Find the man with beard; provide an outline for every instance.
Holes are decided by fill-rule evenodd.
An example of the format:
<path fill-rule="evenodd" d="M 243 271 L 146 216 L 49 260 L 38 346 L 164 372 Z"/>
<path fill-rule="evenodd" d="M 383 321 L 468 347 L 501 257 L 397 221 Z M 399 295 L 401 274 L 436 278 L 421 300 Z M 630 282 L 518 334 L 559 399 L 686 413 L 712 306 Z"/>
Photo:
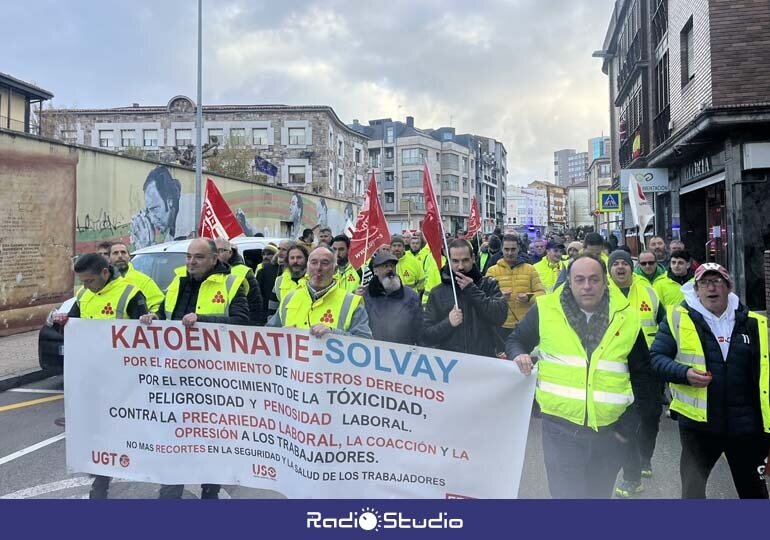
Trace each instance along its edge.
<path fill-rule="evenodd" d="M 249 324 L 249 310 L 243 278 L 232 274 L 229 266 L 219 260 L 216 243 L 212 239 L 200 238 L 192 241 L 188 246 L 186 267 L 177 270 L 176 277 L 169 286 L 166 296 L 158 314 L 150 313 L 140 317 L 141 323 L 151 325 L 155 319 L 180 320 L 185 327 L 192 327 L 199 323 L 211 323 L 245 325 Z M 185 485 L 163 485 L 160 489 L 159 499 L 181 499 Z M 217 499 L 221 486 L 217 484 L 202 484 L 201 489 L 201 499 Z"/>
<path fill-rule="evenodd" d="M 318 241 L 318 245 L 323 244 L 330 247 L 332 243 L 333 239 L 332 232 L 331 228 L 327 227 L 324 227 L 319 230 Z"/>
<path fill-rule="evenodd" d="M 308 252 L 303 245 L 296 244 L 287 251 L 287 265 L 283 272 L 276 280 L 273 290 L 274 297 L 277 298 L 279 304 L 287 294 L 291 291 L 302 287 L 307 278 L 306 274 L 308 257 Z"/>
<path fill-rule="evenodd" d="M 261 271 L 258 276 L 263 299 L 267 299 L 267 317 L 272 316 L 278 308 L 279 302 L 277 297 L 273 291 L 276 282 L 287 266 L 287 260 L 288 250 L 296 245 L 296 241 L 287 239 L 279 242 L 275 255 L 270 264 L 264 263 Z"/>
<path fill-rule="evenodd" d="M 692 258 L 689 252 L 685 250 L 673 251 L 669 260 L 669 268 L 667 272 L 657 277 L 653 283 L 653 287 L 658 295 L 663 305 L 668 306 L 679 305 L 684 299 L 684 294 L 681 289 L 684 284 L 692 280 L 694 276 L 694 271 L 692 268 Z"/>
<path fill-rule="evenodd" d="M 394 255 L 382 251 L 373 258 L 373 270 L 375 275 L 371 280 L 366 288 L 364 295 L 364 305 L 368 314 L 372 334 L 374 339 L 390 342 L 412 345 L 418 343 L 421 333 L 422 323 L 422 306 L 419 296 L 412 289 L 403 286 L 396 272 L 396 264 L 398 260 Z"/>
<path fill-rule="evenodd" d="M 334 278 L 336 271 L 336 255 L 332 249 L 327 246 L 319 246 L 312 251 L 307 262 L 308 277 L 300 281 L 297 288 L 288 292 L 282 300 L 278 310 L 267 324 L 272 327 L 289 327 L 309 330 L 310 335 L 320 339 L 331 333 L 366 338 L 372 337 L 366 310 L 362 304 L 362 297 L 345 291 Z M 290 265 L 293 256 L 300 245 L 289 251 Z"/>
<path fill-rule="evenodd" d="M 331 245 L 332 250 L 336 252 L 337 271 L 335 277 L 342 289 L 354 294 L 361 284 L 361 279 L 362 273 L 360 269 L 356 270 L 350 263 L 348 257 L 348 253 L 350 245 L 350 239 L 344 235 L 338 235 L 332 240 Z"/>
<path fill-rule="evenodd" d="M 403 237 L 399 235 L 395 235 L 391 238 L 390 251 L 397 258 L 398 262 L 396 269 L 402 284 L 411 288 L 420 295 L 424 289 L 425 283 L 423 268 L 418 260 L 405 254 L 405 242 Z"/>
<path fill-rule="evenodd" d="M 152 312 L 157 312 L 164 298 L 164 294 L 151 277 L 135 269 L 130 262 L 130 256 L 124 243 L 115 243 L 110 246 L 109 251 L 109 263 L 125 280 L 139 289 L 145 297 L 148 310 Z"/>
<path fill-rule="evenodd" d="M 229 265 L 231 269 L 231 273 L 243 278 L 246 291 L 250 315 L 249 320 L 252 325 L 260 326 L 265 324 L 267 318 L 263 308 L 263 304 L 259 285 L 253 272 L 245 263 L 235 247 L 227 240 L 223 238 L 219 238 L 214 241 L 217 247 L 219 261 Z"/>
<path fill-rule="evenodd" d="M 668 253 L 665 240 L 659 236 L 653 236 L 649 241 L 649 249 L 655 256 L 658 263 L 665 268 L 668 263 Z"/>
<path fill-rule="evenodd" d="M 425 307 L 422 343 L 427 346 L 451 351 L 495 357 L 495 330 L 505 322 L 508 307 L 495 279 L 482 276 L 474 262 L 472 248 L 466 240 L 454 239 L 449 244 L 449 261 L 442 271 L 442 282 L 431 290 Z M 452 274 L 455 280 L 457 298 L 457 306 L 453 295 Z M 448 264 L 454 272 L 450 275 Z"/>

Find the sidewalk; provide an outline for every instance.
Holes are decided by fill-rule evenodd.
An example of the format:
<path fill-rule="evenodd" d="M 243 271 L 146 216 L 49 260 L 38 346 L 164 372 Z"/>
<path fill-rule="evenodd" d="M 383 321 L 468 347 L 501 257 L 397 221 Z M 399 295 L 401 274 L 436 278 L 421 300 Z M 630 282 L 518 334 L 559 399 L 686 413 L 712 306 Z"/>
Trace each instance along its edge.
<path fill-rule="evenodd" d="M 46 378 L 48 375 L 41 370 L 38 360 L 38 330 L 28 332 L 0 338 L 0 391 L 4 391 L 15 387 Z"/>

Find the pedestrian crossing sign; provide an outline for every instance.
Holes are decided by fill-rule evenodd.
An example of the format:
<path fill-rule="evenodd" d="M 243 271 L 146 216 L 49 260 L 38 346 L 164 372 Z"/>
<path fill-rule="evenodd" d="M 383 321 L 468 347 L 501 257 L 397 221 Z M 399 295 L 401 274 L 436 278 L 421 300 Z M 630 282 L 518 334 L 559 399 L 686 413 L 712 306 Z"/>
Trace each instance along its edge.
<path fill-rule="evenodd" d="M 599 191 L 599 212 L 605 213 L 612 212 L 619 212 L 622 210 L 621 191 Z"/>

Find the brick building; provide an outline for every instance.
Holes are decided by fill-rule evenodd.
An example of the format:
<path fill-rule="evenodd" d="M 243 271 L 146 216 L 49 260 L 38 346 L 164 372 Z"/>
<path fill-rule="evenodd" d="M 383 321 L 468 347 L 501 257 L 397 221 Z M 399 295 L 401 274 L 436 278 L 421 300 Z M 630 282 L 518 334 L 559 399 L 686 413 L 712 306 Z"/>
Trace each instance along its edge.
<path fill-rule="evenodd" d="M 613 173 L 616 183 L 621 169 L 660 168 L 668 169 L 669 191 L 652 197 L 656 213 L 655 232 L 669 238 L 680 237 L 699 261 L 716 261 L 727 266 L 736 280 L 736 291 L 752 308 L 765 308 L 762 253 L 770 243 L 770 216 L 766 209 L 770 193 L 770 32 L 770 0 L 617 0 L 602 50 L 593 54 L 603 58 L 603 71 L 609 75 Z M 626 221 L 626 237 L 635 235 L 630 222 Z"/>
<path fill-rule="evenodd" d="M 360 201 L 363 195 L 367 164 L 367 137 L 347 127 L 329 106 L 242 105 L 203 105 L 202 143 L 215 142 L 252 153 L 276 166 L 278 171 L 275 177 L 265 175 L 253 168 L 251 173 L 265 182 L 315 194 Z M 139 151 L 150 157 L 171 162 L 177 159 L 172 147 L 182 148 L 196 144 L 195 103 L 187 96 L 175 96 L 164 106 L 134 106 L 106 109 L 47 109 L 42 112 L 43 128 L 47 135 L 65 142 L 124 152 Z"/>

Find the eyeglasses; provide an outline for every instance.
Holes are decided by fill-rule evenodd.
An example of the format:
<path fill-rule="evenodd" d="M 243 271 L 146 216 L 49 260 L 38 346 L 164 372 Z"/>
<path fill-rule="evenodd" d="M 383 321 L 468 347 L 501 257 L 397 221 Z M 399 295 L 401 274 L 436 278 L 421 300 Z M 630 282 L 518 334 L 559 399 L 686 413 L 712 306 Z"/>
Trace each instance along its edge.
<path fill-rule="evenodd" d="M 724 284 L 725 280 L 722 278 L 714 278 L 710 279 L 702 279 L 697 282 L 700 285 L 704 287 L 714 286 L 716 287 Z"/>
<path fill-rule="evenodd" d="M 230 248 L 219 248 L 217 251 L 220 253 L 229 252 L 231 251 Z"/>
<path fill-rule="evenodd" d="M 656 261 L 641 262 L 640 260 L 639 265 L 642 266 L 649 266 L 657 264 Z"/>

